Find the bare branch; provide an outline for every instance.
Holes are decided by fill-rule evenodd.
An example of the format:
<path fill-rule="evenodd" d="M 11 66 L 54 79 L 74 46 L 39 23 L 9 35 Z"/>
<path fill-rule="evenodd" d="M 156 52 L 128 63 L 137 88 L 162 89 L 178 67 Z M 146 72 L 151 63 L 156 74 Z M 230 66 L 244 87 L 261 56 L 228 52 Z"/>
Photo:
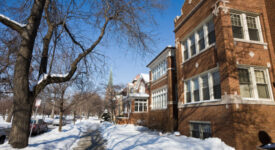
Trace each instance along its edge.
<path fill-rule="evenodd" d="M 2 14 L 0 14 L 0 22 L 14 30 L 21 34 L 23 31 L 26 25 L 21 24 L 13 20 L 11 20 L 11 19 L 7 17 Z"/>

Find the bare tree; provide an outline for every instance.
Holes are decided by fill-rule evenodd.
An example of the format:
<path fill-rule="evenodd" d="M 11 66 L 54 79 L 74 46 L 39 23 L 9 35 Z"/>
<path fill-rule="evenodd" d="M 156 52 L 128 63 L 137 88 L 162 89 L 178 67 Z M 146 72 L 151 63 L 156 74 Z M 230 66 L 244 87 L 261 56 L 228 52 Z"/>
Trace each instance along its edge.
<path fill-rule="evenodd" d="M 8 18 L 1 14 L 0 17 L 0 22 L 9 28 L 15 31 L 19 34 L 21 39 L 19 49 L 17 52 L 13 78 L 13 89 L 14 99 L 13 122 L 9 142 L 14 148 L 23 148 L 28 145 L 29 123 L 31 116 L 33 103 L 38 94 L 49 84 L 66 82 L 70 80 L 76 72 L 79 64 L 85 63 L 85 59 L 91 53 L 96 54 L 94 50 L 101 43 L 103 38 L 117 37 L 122 42 L 127 41 L 129 45 L 135 48 L 139 48 L 144 50 L 148 50 L 148 44 L 151 36 L 143 28 L 151 19 L 150 11 L 155 8 L 159 8 L 160 4 L 158 0 L 114 0 L 76 1 L 34 0 L 32 1 L 26 1 L 22 2 L 29 13 L 27 19 L 22 21 L 26 24 L 21 24 Z M 62 75 L 52 74 L 53 61 L 60 47 L 56 43 L 61 41 L 66 42 L 74 46 L 70 49 L 66 49 L 65 53 L 76 52 L 70 65 L 63 67 Z M 75 36 L 74 33 L 79 32 L 77 24 L 79 21 L 85 28 L 84 33 L 88 30 L 92 32 L 91 39 L 80 36 Z M 38 82 L 32 82 L 30 79 L 36 74 L 39 80 Z M 38 55 L 41 59 L 34 57 Z M 16 18 L 15 15 L 10 17 Z"/>

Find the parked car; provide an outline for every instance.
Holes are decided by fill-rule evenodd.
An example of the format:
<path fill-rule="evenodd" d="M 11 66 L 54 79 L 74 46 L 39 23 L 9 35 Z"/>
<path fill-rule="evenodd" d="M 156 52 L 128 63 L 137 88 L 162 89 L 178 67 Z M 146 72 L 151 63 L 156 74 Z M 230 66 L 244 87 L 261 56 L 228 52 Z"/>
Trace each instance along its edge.
<path fill-rule="evenodd" d="M 38 119 L 34 120 L 32 119 L 30 123 L 30 129 L 32 129 L 32 134 L 38 134 L 48 131 L 48 127 L 46 121 L 45 123 L 43 119 Z"/>
<path fill-rule="evenodd" d="M 0 129 L 0 144 L 3 144 L 5 142 L 6 136 L 7 136 L 5 131 Z"/>
<path fill-rule="evenodd" d="M 59 123 L 60 117 L 58 116 L 54 118 L 53 123 L 54 126 L 59 126 Z M 62 119 L 62 125 L 66 125 L 66 120 L 63 116 Z"/>

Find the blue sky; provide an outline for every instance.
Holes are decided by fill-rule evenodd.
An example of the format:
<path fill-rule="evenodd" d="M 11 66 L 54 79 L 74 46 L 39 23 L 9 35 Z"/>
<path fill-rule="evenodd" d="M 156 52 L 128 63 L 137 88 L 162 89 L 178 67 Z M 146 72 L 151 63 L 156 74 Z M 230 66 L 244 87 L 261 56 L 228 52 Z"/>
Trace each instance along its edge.
<path fill-rule="evenodd" d="M 155 13 L 154 16 L 158 25 L 157 26 L 155 32 L 154 30 L 155 35 L 152 39 L 156 42 L 153 48 L 155 54 L 149 54 L 145 56 L 141 56 L 137 54 L 130 49 L 126 51 L 121 49 L 120 51 L 119 46 L 114 46 L 111 51 L 110 49 L 104 54 L 107 55 L 108 59 L 107 61 L 112 69 L 113 75 L 113 80 L 114 84 L 126 84 L 132 81 L 137 74 L 142 73 L 149 73 L 149 69 L 146 66 L 150 61 L 168 45 L 175 46 L 175 36 L 173 31 L 174 29 L 174 18 L 178 15 L 180 15 L 181 10 L 184 0 L 171 0 L 167 3 L 169 4 L 165 10 L 159 13 Z M 109 73 L 107 73 L 105 78 L 107 81 L 109 77 Z"/>

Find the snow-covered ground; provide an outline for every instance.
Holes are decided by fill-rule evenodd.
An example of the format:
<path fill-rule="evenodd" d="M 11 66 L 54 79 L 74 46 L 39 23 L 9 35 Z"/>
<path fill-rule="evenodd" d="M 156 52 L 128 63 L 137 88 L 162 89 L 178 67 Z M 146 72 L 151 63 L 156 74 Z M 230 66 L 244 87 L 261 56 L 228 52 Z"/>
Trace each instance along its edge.
<path fill-rule="evenodd" d="M 123 149 L 126 150 L 130 149 L 141 150 L 171 150 L 169 149 L 178 150 L 234 150 L 234 148 L 228 146 L 218 138 L 210 138 L 203 140 L 198 139 L 184 136 L 177 136 L 173 134 L 164 134 L 157 132 L 150 131 L 146 128 L 141 126 L 127 125 L 115 125 L 108 123 L 102 123 L 100 129 L 104 138 L 108 140 L 106 147 L 113 150 L 119 150 Z"/>
<path fill-rule="evenodd" d="M 0 129 L 3 128 L 11 128 L 11 123 L 9 123 L 5 122 L 2 116 L 0 116 Z"/>
<path fill-rule="evenodd" d="M 92 118 L 88 120 L 77 121 L 75 125 L 71 124 L 69 124 L 65 126 L 63 126 L 62 131 L 63 132 L 58 132 L 58 128 L 56 128 L 46 133 L 40 135 L 34 136 L 29 139 L 29 146 L 23 149 L 24 150 L 68 150 L 76 146 L 77 141 L 78 141 L 83 133 L 87 128 L 91 128 L 96 129 L 99 127 L 99 120 L 97 120 L 93 118 Z M 14 149 L 8 144 L 8 140 L 2 145 L 0 145 L 0 149 L 3 150 L 10 150 Z M 0 123 L 1 125 L 3 122 Z"/>
<path fill-rule="evenodd" d="M 109 150 L 126 150 L 130 149 L 145 150 L 149 149 L 152 150 L 171 150 L 169 149 L 178 150 L 176 149 L 185 150 L 233 150 L 235 149 L 228 146 L 218 138 L 210 138 L 203 140 L 198 139 L 184 136 L 178 136 L 172 133 L 162 134 L 158 132 L 152 131 L 146 128 L 141 126 L 129 125 L 116 125 L 106 122 L 100 124 L 98 119 L 94 118 L 91 118 L 87 120 L 77 121 L 76 124 L 77 125 L 69 124 L 63 127 L 62 132 L 58 132 L 58 129 L 56 128 L 46 133 L 36 136 L 30 138 L 29 145 L 28 147 L 24 148 L 24 150 L 68 150 L 73 148 L 77 146 L 77 142 L 80 138 L 84 131 L 88 129 L 99 129 L 102 134 L 103 138 L 107 140 L 106 147 Z M 6 142 L 2 145 L 0 145 L 0 149 L 7 150 L 14 149 Z M 0 119 L 0 126 L 11 125 L 6 123 Z"/>

